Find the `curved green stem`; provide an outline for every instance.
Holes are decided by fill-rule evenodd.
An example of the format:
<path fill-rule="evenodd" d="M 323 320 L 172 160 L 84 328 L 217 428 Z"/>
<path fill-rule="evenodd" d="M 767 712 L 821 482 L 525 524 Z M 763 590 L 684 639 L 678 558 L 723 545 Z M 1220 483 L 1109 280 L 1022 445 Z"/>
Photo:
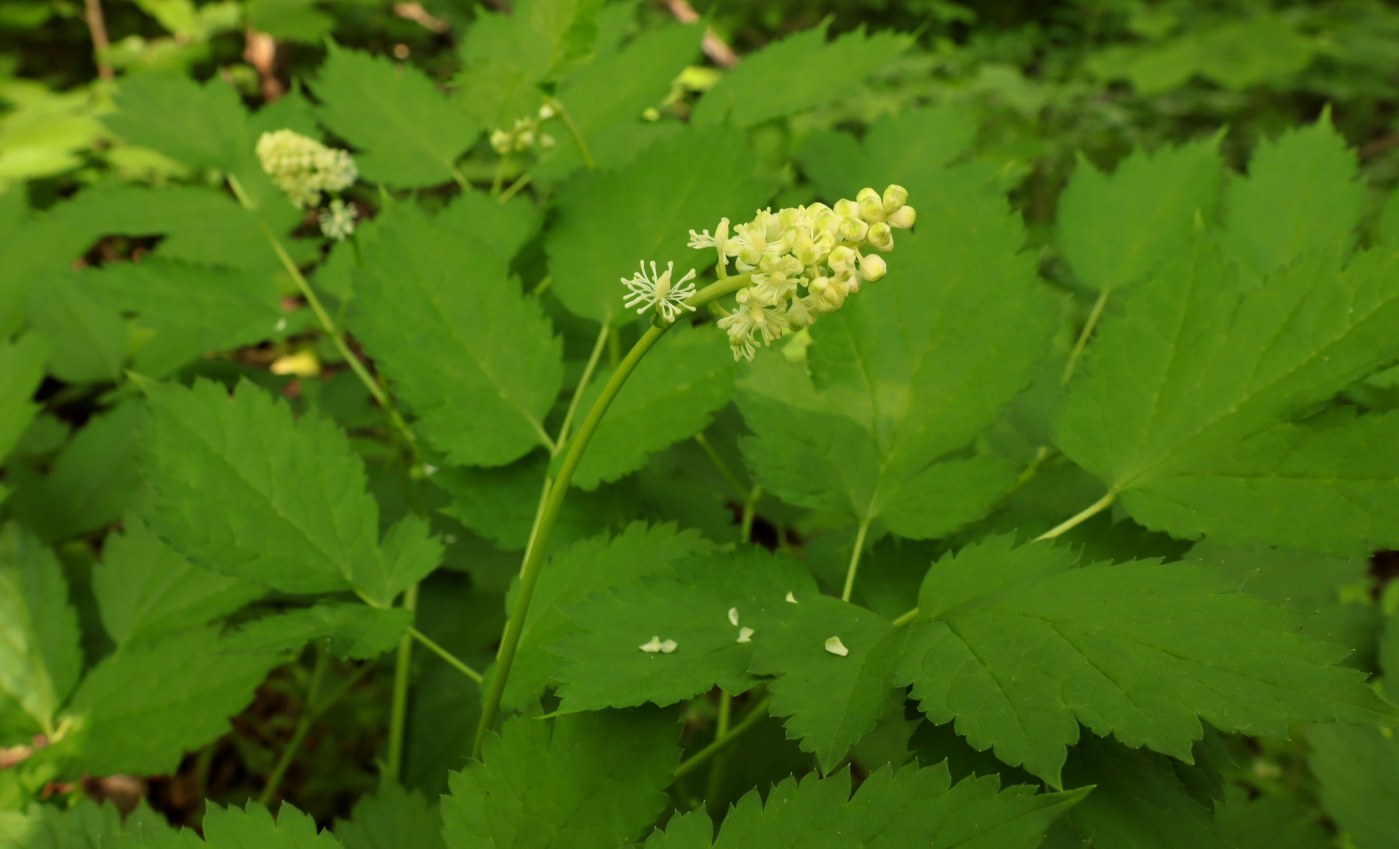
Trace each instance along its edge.
<path fill-rule="evenodd" d="M 1106 495 L 1091 505 L 1050 530 L 1035 538 L 1035 542 L 1054 539 L 1071 530 L 1096 515 L 1109 508 L 1115 502 L 1117 491 L 1109 491 Z"/>
<path fill-rule="evenodd" d="M 527 547 L 519 578 L 519 586 L 514 607 L 504 629 L 473 745 L 472 756 L 479 759 L 486 736 L 498 717 L 501 700 L 519 644 L 528 610 L 537 584 L 549 538 L 574 474 L 585 450 L 611 403 L 643 357 L 672 325 L 660 322 L 649 327 L 618 365 L 569 443 L 557 475 L 548 491 L 535 533 Z M 707 286 L 691 298 L 689 303 L 697 308 L 742 288 L 750 282 L 751 275 L 744 273 Z"/>
<path fill-rule="evenodd" d="M 852 594 L 855 580 L 871 520 L 866 517 L 859 525 L 840 600 L 848 602 Z"/>
<path fill-rule="evenodd" d="M 579 148 L 580 155 L 588 171 L 595 170 L 596 165 L 584 138 L 580 130 L 572 119 L 569 113 L 557 99 L 552 99 L 551 104 L 555 109 L 558 116 L 564 123 Z"/>
<path fill-rule="evenodd" d="M 716 738 L 713 742 L 680 763 L 672 774 L 672 782 L 690 773 L 720 752 L 766 717 L 771 700 L 770 695 L 754 705 L 740 722 L 735 725 L 725 734 Z"/>
<path fill-rule="evenodd" d="M 1111 293 L 1111 289 L 1105 287 L 1100 293 L 1083 328 L 1075 342 L 1070 354 L 1061 378 L 1061 385 L 1066 385 L 1073 376 L 1077 365 L 1096 326 L 1099 321 Z"/>

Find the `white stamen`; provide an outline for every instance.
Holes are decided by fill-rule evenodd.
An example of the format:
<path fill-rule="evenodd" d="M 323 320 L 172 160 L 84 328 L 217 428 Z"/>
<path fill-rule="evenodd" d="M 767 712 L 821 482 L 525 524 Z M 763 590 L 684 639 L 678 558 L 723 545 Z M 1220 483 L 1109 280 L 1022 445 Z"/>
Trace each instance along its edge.
<path fill-rule="evenodd" d="M 653 636 L 650 641 L 638 647 L 640 650 L 647 653 L 659 653 L 662 649 L 662 644 L 658 636 Z"/>
<path fill-rule="evenodd" d="M 736 607 L 731 607 L 728 611 L 728 619 L 732 625 L 737 626 L 739 625 L 739 613 Z"/>
<path fill-rule="evenodd" d="M 832 636 L 826 640 L 824 645 L 826 651 L 834 655 L 844 657 L 848 655 L 849 651 L 838 636 Z"/>
<path fill-rule="evenodd" d="M 755 630 L 749 627 L 744 627 L 740 629 L 737 640 L 738 643 L 750 643 Z"/>

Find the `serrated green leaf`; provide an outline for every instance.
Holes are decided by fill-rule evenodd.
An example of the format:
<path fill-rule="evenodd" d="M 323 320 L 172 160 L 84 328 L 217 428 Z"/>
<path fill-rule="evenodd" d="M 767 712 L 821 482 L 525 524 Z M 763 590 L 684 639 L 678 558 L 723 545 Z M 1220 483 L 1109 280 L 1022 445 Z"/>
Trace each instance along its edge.
<path fill-rule="evenodd" d="M 500 735 L 492 734 L 484 745 L 483 760 L 449 776 L 450 793 L 442 802 L 445 844 L 451 849 L 548 849 L 565 843 L 573 849 L 612 849 L 637 836 L 662 810 L 667 801 L 663 792 L 679 759 L 678 726 L 672 715 L 652 709 L 564 716 L 548 721 L 525 717 L 506 722 Z"/>
<path fill-rule="evenodd" d="M 614 481 L 643 467 L 651 455 L 707 428 L 715 412 L 726 405 L 731 398 L 734 368 L 725 336 L 710 326 L 689 330 L 677 328 L 644 358 L 613 401 L 577 467 L 572 484 L 589 491 L 604 483 Z M 590 410 L 612 372 L 603 369 L 593 380 L 579 404 L 579 410 Z"/>
<path fill-rule="evenodd" d="M 116 380 L 128 349 L 128 334 L 120 315 L 87 291 L 79 276 L 70 274 L 53 278 L 40 290 L 33 292 L 29 308 L 29 317 L 36 331 L 47 337 L 50 346 L 49 371 L 56 377 L 69 383 L 92 383 Z"/>
<path fill-rule="evenodd" d="M 1109 175 L 1099 171 L 1086 157 L 1080 156 L 1076 170 L 1059 201 L 1058 227 L 1060 247 L 1078 279 L 1095 290 L 1111 290 L 1137 282 L 1169 258 L 1191 245 L 1198 216 L 1212 218 L 1223 171 L 1218 149 L 1219 135 L 1180 146 L 1149 153 L 1136 151 Z"/>
<path fill-rule="evenodd" d="M 363 272 L 358 276 L 352 327 L 390 378 L 396 393 L 415 411 L 427 440 L 456 464 L 494 466 L 507 464 L 550 440 L 542 424 L 562 385 L 562 345 L 536 301 L 525 297 L 508 274 L 504 259 L 479 250 L 443 225 L 407 210 L 381 230 L 380 239 L 365 251 Z"/>
<path fill-rule="evenodd" d="M 130 517 L 123 522 L 123 533 L 108 536 L 104 542 L 102 563 L 93 571 L 92 584 L 104 628 L 118 646 L 131 642 L 156 638 L 214 621 L 262 595 L 264 591 L 260 586 L 195 566 L 161 540 L 136 518 Z"/>
<path fill-rule="evenodd" d="M 1045 354 L 1054 319 L 1047 296 L 1039 287 L 1031 258 L 1017 252 L 1025 236 L 1017 218 L 1008 213 L 1004 199 L 973 182 L 933 196 L 910 198 L 919 213 L 918 232 L 898 235 L 887 278 L 852 296 L 842 309 L 811 328 L 810 381 L 797 366 L 760 362 L 739 385 L 738 403 L 754 436 L 742 442 L 744 455 L 757 480 L 784 500 L 799 506 L 843 513 L 864 521 L 881 520 L 902 537 L 935 538 L 982 516 L 1013 481 L 1016 472 L 1000 458 L 968 452 L 970 445 L 1029 380 L 1033 367 Z"/>
<path fill-rule="evenodd" d="M 850 748 L 874 727 L 894 692 L 892 672 L 899 647 L 891 622 L 862 608 L 825 596 L 814 596 L 799 603 L 778 608 L 771 627 L 752 637 L 756 648 L 750 672 L 776 677 L 768 686 L 772 699 L 770 714 L 787 718 L 785 724 L 790 738 L 798 740 L 803 750 L 816 754 L 822 771 L 830 773 Z M 825 647 L 826 639 L 837 636 L 849 652 L 844 656 L 833 655 Z"/>
<path fill-rule="evenodd" d="M 702 254 L 688 248 L 688 230 L 712 230 L 725 215 L 744 221 L 747 213 L 771 194 L 765 180 L 754 180 L 754 154 L 743 134 L 727 127 L 690 128 L 648 148 L 624 168 L 581 173 L 559 189 L 558 216 L 546 243 L 554 293 L 572 313 L 595 321 L 622 324 L 636 317 L 622 307 L 624 288 L 619 281 L 635 274 L 638 262 L 676 263 L 676 279 L 692 268 L 711 266 L 713 254 Z"/>
<path fill-rule="evenodd" d="M 366 492 L 364 468 L 340 428 L 310 412 L 296 421 L 288 408 L 248 382 L 240 383 L 231 398 L 220 385 L 199 381 L 192 388 L 158 385 L 148 389 L 150 411 L 144 465 L 150 491 L 141 508 L 142 519 L 174 548 L 201 566 L 289 593 L 334 592 L 356 587 L 369 593 L 382 583 L 382 562 L 376 538 L 379 510 Z"/>
<path fill-rule="evenodd" d="M 843 132 L 817 132 L 807 139 L 800 152 L 801 168 L 821 195 L 832 199 L 851 195 L 854 190 L 867 185 L 881 189 L 891 183 L 903 185 L 918 200 L 929 197 L 931 184 L 944 176 L 948 164 L 968 151 L 977 137 L 978 120 L 974 111 L 962 104 L 948 103 L 935 106 L 904 110 L 881 118 L 871 124 L 860 142 Z M 922 203 L 914 203 L 922 216 Z"/>
<path fill-rule="evenodd" d="M 456 174 L 455 161 L 475 143 L 483 125 L 457 102 L 445 97 L 422 71 L 411 65 L 332 45 L 312 87 L 322 104 L 317 116 L 325 126 L 357 148 L 356 164 L 366 179 L 399 187 L 416 188 L 451 182 Z"/>
<path fill-rule="evenodd" d="M 0 811 L 0 849 L 106 849 L 122 832 L 121 813 L 115 805 L 99 805 L 85 799 L 72 808 L 64 809 L 49 805 L 31 804 L 26 811 Z"/>
<path fill-rule="evenodd" d="M 1386 730 L 1365 726 L 1336 724 L 1312 726 L 1307 733 L 1310 750 L 1308 762 L 1319 784 L 1322 805 L 1357 849 L 1383 849 L 1399 843 L 1399 819 L 1394 816 L 1392 793 L 1394 787 L 1399 785 L 1399 742 Z"/>
<path fill-rule="evenodd" d="M 117 110 L 103 119 L 111 130 L 130 143 L 151 148 L 186 164 L 235 171 L 254 155 L 250 143 L 247 115 L 234 86 L 217 76 L 203 85 L 183 75 L 142 74 L 124 77 L 117 96 Z"/>
<path fill-rule="evenodd" d="M 1365 202 L 1365 186 L 1357 178 L 1357 162 L 1343 138 L 1333 129 L 1328 113 L 1310 127 L 1296 129 L 1271 142 L 1264 142 L 1253 155 L 1247 178 L 1237 178 L 1226 188 L 1223 242 L 1238 260 L 1254 274 L 1265 275 L 1306 254 L 1323 250 L 1343 255 L 1352 245 Z"/>
<path fill-rule="evenodd" d="M 552 649 L 562 658 L 557 672 L 562 711 L 571 712 L 654 703 L 667 706 L 718 686 L 732 694 L 744 693 L 758 680 L 748 672 L 755 643 L 773 622 L 789 591 L 798 599 L 814 597 L 818 591 L 809 573 L 795 561 L 744 548 L 731 554 L 695 559 L 676 569 L 679 577 L 655 578 L 599 596 L 568 611 L 578 630 Z M 676 643 L 672 652 L 642 649 L 654 639 Z M 755 629 L 750 642 L 739 643 L 740 626 Z M 727 611 L 736 609 L 743 626 L 732 625 Z"/>
<path fill-rule="evenodd" d="M 212 849 L 342 849 L 342 843 L 328 830 L 318 832 L 314 819 L 287 803 L 282 803 L 275 820 L 265 808 L 255 803 L 249 803 L 245 810 L 232 807 L 222 808 L 215 804 L 209 805 L 203 824 L 206 845 Z"/>
<path fill-rule="evenodd" d="M 917 846 L 938 849 L 1029 849 L 1038 846 L 1049 824 L 1084 798 L 1086 790 L 1036 795 L 1027 785 L 1001 789 L 997 776 L 969 778 L 953 786 L 945 765 L 923 768 L 881 769 L 865 779 L 852 798 L 848 770 L 822 780 L 810 775 L 799 781 L 789 778 L 775 786 L 763 801 L 756 790 L 748 794 L 727 814 L 712 849 L 743 849 L 760 846 L 766 849 L 842 849 L 856 845 L 876 849 Z M 702 812 L 673 819 L 665 833 L 658 832 L 645 843 L 646 849 L 711 849 L 710 828 Z"/>
<path fill-rule="evenodd" d="M 0 527 L 0 693 L 6 701 L 14 701 L 33 721 L 37 729 L 52 734 L 55 714 L 76 682 L 82 665 L 77 618 L 69 599 L 62 566 L 50 550 L 18 526 L 11 524 Z"/>
<path fill-rule="evenodd" d="M 313 44 L 320 42 L 333 30 L 336 22 L 332 16 L 317 8 L 317 0 L 246 0 L 245 11 L 248 25 L 279 40 Z"/>
<path fill-rule="evenodd" d="M 75 770 L 100 775 L 120 773 L 153 774 L 174 772 L 185 752 L 203 746 L 228 730 L 228 717 L 240 712 L 250 701 L 255 687 L 281 658 L 262 655 L 222 653 L 222 642 L 213 629 L 200 628 L 127 644 L 96 664 L 84 677 L 64 715 L 77 723 L 75 733 L 65 742 L 67 761 Z"/>
<path fill-rule="evenodd" d="M 9 454 L 40 407 L 30 399 L 43 378 L 49 351 L 46 342 L 37 334 L 28 334 L 13 342 L 0 342 L 0 461 Z"/>
<path fill-rule="evenodd" d="M 1150 528 L 1188 539 L 1208 534 L 1236 542 L 1259 542 L 1327 553 L 1358 553 L 1399 543 L 1399 442 L 1392 438 L 1398 419 L 1386 416 L 1347 417 L 1343 412 L 1296 425 L 1283 422 L 1309 413 L 1343 388 L 1399 357 L 1399 338 L 1390 331 L 1399 320 L 1399 288 L 1394 287 L 1399 254 L 1381 250 L 1356 256 L 1345 269 L 1338 269 L 1332 252 L 1313 254 L 1268 277 L 1262 288 L 1240 288 L 1228 261 L 1204 243 L 1137 287 L 1126 303 L 1125 314 L 1105 320 L 1058 419 L 1056 441 L 1065 454 L 1105 482 L 1133 518 Z"/>
<path fill-rule="evenodd" d="M 410 513 L 387 530 L 381 543 L 380 569 L 373 579 L 361 581 L 361 588 L 372 598 L 387 603 L 414 584 L 425 578 L 442 563 L 445 551 L 442 541 L 433 534 L 428 520 Z"/>
<path fill-rule="evenodd" d="M 727 72 L 722 80 L 698 102 L 692 118 L 698 124 L 712 124 L 726 121 L 745 127 L 804 111 L 840 98 L 859 84 L 861 80 L 892 61 L 913 42 L 909 36 L 886 33 L 866 34 L 863 30 L 844 34 L 828 42 L 825 24 L 788 36 L 746 56 L 740 65 Z"/>
<path fill-rule="evenodd" d="M 28 472 L 14 476 L 18 494 L 14 506 L 15 517 L 46 541 L 54 542 L 88 533 L 118 520 L 140 485 L 137 461 L 139 428 L 145 416 L 140 403 L 126 403 L 87 422 L 56 458 L 45 477 Z"/>
<path fill-rule="evenodd" d="M 326 638 L 330 654 L 345 660 L 365 660 L 375 658 L 394 649 L 412 622 L 412 612 L 403 608 L 376 608 L 360 603 L 325 601 L 312 606 L 261 618 L 243 625 L 224 640 L 221 649 L 225 653 L 285 655 L 299 650 L 310 642 Z"/>
<path fill-rule="evenodd" d="M 1242 788 L 1233 788 L 1226 803 L 1215 807 L 1215 828 L 1232 849 L 1329 849 L 1335 842 L 1324 826 L 1313 819 L 1313 813 L 1304 801 L 1294 797 L 1278 795 L 1261 795 L 1250 799 Z"/>
<path fill-rule="evenodd" d="M 1294 633 L 1297 623 L 1291 611 L 1239 593 L 1216 575 L 1186 564 L 1162 565 L 1151 561 L 1074 567 L 1078 555 L 1040 543 L 1016 547 L 1010 538 L 998 536 L 934 563 L 920 591 L 920 619 L 911 629 L 896 680 L 912 684 L 922 711 L 938 724 L 956 719 L 956 729 L 977 749 L 993 748 L 997 757 L 1059 787 L 1067 748 L 1080 739 L 1079 724 L 1132 747 L 1144 746 L 1189 762 L 1204 719 L 1218 729 L 1284 738 L 1289 722 L 1344 717 L 1359 721 L 1390 721 L 1396 711 L 1362 684 L 1364 674 L 1333 666 L 1345 653 L 1332 645 Z"/>
<path fill-rule="evenodd" d="M 262 272 L 217 268 L 162 259 L 158 256 L 135 263 L 112 263 L 79 278 L 97 300 L 122 312 L 135 315 L 134 323 L 142 337 L 133 357 L 133 369 L 146 376 L 161 377 L 208 352 L 231 350 L 275 336 L 279 321 L 285 323 L 278 290 L 272 278 Z M 264 250 L 261 243 L 251 249 Z"/>
<path fill-rule="evenodd" d="M 596 593 L 635 584 L 650 576 L 674 576 L 676 565 L 692 558 L 712 556 L 713 546 L 693 531 L 679 531 L 673 524 L 651 526 L 635 521 L 615 536 L 601 535 L 578 541 L 554 554 L 540 574 L 521 635 L 518 653 L 505 691 L 504 704 L 509 707 L 530 705 L 552 681 L 559 660 L 549 649 L 573 631 L 572 624 L 565 612 Z M 518 582 L 506 600 L 507 608 L 513 607 Z"/>
<path fill-rule="evenodd" d="M 1080 838 L 1084 847 L 1132 847 L 1136 849 L 1175 849 L 1186 846 L 1201 849 L 1233 849 L 1233 844 L 1221 834 L 1213 819 L 1211 810 L 1191 795 L 1171 760 L 1147 751 L 1131 749 L 1088 734 L 1072 751 L 1064 772 L 1066 782 L 1077 786 L 1092 785 L 1094 790 L 1061 821 L 1064 828 Z"/>
<path fill-rule="evenodd" d="M 444 849 L 440 813 L 417 791 L 406 790 L 398 784 L 389 783 L 382 786 L 375 793 L 361 797 L 356 803 L 349 819 L 337 819 L 333 832 L 346 849 L 399 849 L 406 846 L 415 849 Z"/>
<path fill-rule="evenodd" d="M 1399 244 L 1399 190 L 1391 192 L 1383 207 L 1377 227 L 1378 241 L 1394 245 Z"/>
<path fill-rule="evenodd" d="M 535 236 L 543 220 L 543 210 L 528 199 L 517 197 L 503 203 L 483 192 L 463 191 L 437 215 L 435 221 L 440 227 L 454 232 L 458 239 L 465 237 L 473 240 L 475 249 L 490 252 L 507 264 Z"/>

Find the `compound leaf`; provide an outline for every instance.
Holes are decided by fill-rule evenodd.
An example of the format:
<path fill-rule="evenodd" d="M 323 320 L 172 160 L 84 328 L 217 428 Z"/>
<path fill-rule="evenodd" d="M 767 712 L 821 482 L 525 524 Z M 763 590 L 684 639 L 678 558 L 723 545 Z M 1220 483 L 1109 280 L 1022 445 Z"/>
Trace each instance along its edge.
<path fill-rule="evenodd" d="M 455 162 L 475 141 L 483 128 L 479 120 L 441 92 L 423 72 L 410 64 L 393 63 L 390 59 L 331 45 L 313 88 L 322 105 L 317 116 L 328 129 L 357 147 L 356 162 L 361 173 L 370 180 L 406 188 L 426 187 L 452 181 L 456 173 Z"/>
<path fill-rule="evenodd" d="M 564 716 L 548 721 L 525 717 L 507 721 L 499 734 L 492 734 L 486 741 L 482 760 L 449 777 L 450 794 L 441 803 L 447 849 L 548 849 L 565 843 L 575 849 L 613 849 L 638 835 L 666 805 L 664 790 L 679 759 L 679 726 L 668 713 L 649 709 Z"/>
<path fill-rule="evenodd" d="M 1075 567 L 1078 555 L 1039 543 L 1016 547 L 1009 537 L 995 537 L 936 562 L 920 590 L 920 619 L 912 628 L 897 671 L 899 683 L 911 683 L 922 710 L 937 724 L 949 722 L 978 750 L 992 748 L 997 757 L 1058 786 L 1068 746 L 1080 740 L 1079 724 L 1134 748 L 1144 746 L 1191 763 L 1193 743 L 1203 737 L 1202 719 L 1222 730 L 1285 738 L 1289 722 L 1339 718 L 1390 722 L 1395 710 L 1363 685 L 1363 673 L 1334 666 L 1345 653 L 1333 645 L 1294 633 L 1299 623 L 1291 611 L 1241 593 L 1213 573 L 1190 565 L 1137 562 Z"/>
<path fill-rule="evenodd" d="M 364 270 L 357 278 L 353 328 L 392 382 L 395 392 L 412 408 L 428 441 L 456 464 L 494 466 L 507 464 L 549 441 L 542 424 L 562 385 L 562 346 L 536 300 L 527 298 L 508 274 L 505 258 L 480 249 L 441 223 L 406 209 L 382 228 L 378 240 L 365 250 Z"/>

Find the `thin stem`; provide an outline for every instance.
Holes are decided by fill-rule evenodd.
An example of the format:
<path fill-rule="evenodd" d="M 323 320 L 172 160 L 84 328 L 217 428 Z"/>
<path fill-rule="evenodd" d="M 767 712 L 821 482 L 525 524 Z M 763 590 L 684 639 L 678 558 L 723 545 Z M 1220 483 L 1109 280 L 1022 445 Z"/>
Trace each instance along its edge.
<path fill-rule="evenodd" d="M 499 160 L 495 171 L 490 192 L 491 196 L 499 199 L 505 176 L 505 172 L 508 166 L 509 156 L 503 154 Z"/>
<path fill-rule="evenodd" d="M 897 628 L 906 626 L 916 620 L 920 614 L 919 608 L 914 608 L 901 615 L 892 621 L 892 625 Z"/>
<path fill-rule="evenodd" d="M 454 181 L 463 189 L 470 189 L 470 182 L 463 172 L 452 162 L 448 162 L 447 165 L 450 173 Z"/>
<path fill-rule="evenodd" d="M 621 359 L 619 329 L 615 326 L 610 329 L 608 343 L 609 363 L 611 367 L 616 368 Z"/>
<path fill-rule="evenodd" d="M 318 647 L 316 651 L 316 658 L 311 674 L 301 712 L 291 737 L 285 745 L 259 797 L 260 803 L 265 807 L 275 798 L 281 784 L 291 764 L 299 750 L 317 714 L 316 707 L 316 697 L 329 664 L 329 655 Z"/>
<path fill-rule="evenodd" d="M 581 400 L 593 376 L 610 332 L 610 321 L 604 321 L 589 357 L 571 399 L 555 442 L 555 451 L 551 452 L 551 456 L 556 456 L 568 440 L 572 423 Z"/>
<path fill-rule="evenodd" d="M 569 444 L 555 480 L 550 486 L 535 534 L 527 548 L 521 568 L 519 586 L 514 607 L 503 631 L 473 747 L 472 756 L 479 759 L 486 736 L 497 719 L 501 700 L 516 653 L 550 536 L 573 476 L 585 450 L 611 403 L 643 357 L 673 324 L 665 323 L 650 326 L 615 369 Z M 740 289 L 749 283 L 751 274 L 743 274 L 709 285 L 691 297 L 689 303 L 696 308 Z"/>
<path fill-rule="evenodd" d="M 680 763 L 672 774 L 672 781 L 679 779 L 693 771 L 724 749 L 740 736 L 756 725 L 767 716 L 767 712 L 772 697 L 766 697 L 751 708 L 744 718 L 721 737 L 717 737 L 713 742 Z"/>
<path fill-rule="evenodd" d="M 1061 385 L 1066 385 L 1074 374 L 1076 367 L 1097 324 L 1100 319 L 1110 295 L 1112 289 L 1104 287 L 1101 291 L 1081 332 L 1075 342 L 1070 354 L 1061 378 Z"/>
<path fill-rule="evenodd" d="M 1107 509 L 1114 503 L 1117 495 L 1116 491 L 1109 491 L 1107 494 L 1091 505 L 1050 530 L 1035 538 L 1035 542 L 1054 539 L 1060 536 Z"/>
<path fill-rule="evenodd" d="M 741 519 L 741 541 L 746 544 L 751 542 L 752 530 L 756 512 L 756 507 L 763 493 L 763 487 L 755 484 L 746 499 Z"/>
<path fill-rule="evenodd" d="M 555 108 L 558 116 L 564 123 L 576 143 L 585 166 L 589 170 L 595 170 L 596 166 L 592 156 L 581 132 L 567 111 L 559 101 L 553 99 L 552 104 Z"/>
<path fill-rule="evenodd" d="M 389 776 L 397 780 L 401 772 L 404 738 L 406 729 L 407 705 L 413 637 L 411 633 L 405 633 L 398 645 L 395 663 L 386 769 Z M 415 610 L 418 585 L 414 584 L 405 592 L 404 607 L 410 611 Z"/>
<path fill-rule="evenodd" d="M 740 503 L 745 503 L 750 497 L 750 489 L 744 486 L 737 476 L 713 447 L 703 433 L 698 433 L 693 438 L 711 461 L 734 492 Z"/>
<path fill-rule="evenodd" d="M 106 80 L 114 80 L 114 72 L 108 57 L 110 47 L 108 35 L 105 24 L 105 19 L 100 0 L 85 0 L 85 16 L 94 50 L 94 61 L 100 78 Z"/>
<path fill-rule="evenodd" d="M 545 275 L 531 291 L 532 295 L 537 296 L 541 294 L 549 288 L 553 284 L 553 279 L 551 275 Z"/>
<path fill-rule="evenodd" d="M 524 188 L 529 185 L 532 180 L 532 176 L 526 171 L 498 196 L 498 203 L 504 204 Z"/>
<path fill-rule="evenodd" d="M 320 324 L 342 357 L 384 411 L 392 426 L 398 433 L 410 455 L 418 462 L 416 438 L 390 399 L 387 392 L 349 347 L 344 336 L 282 243 L 262 219 L 254 216 L 261 230 Z M 230 187 L 242 206 L 251 211 L 255 211 L 255 207 L 245 193 L 236 177 L 231 174 L 226 177 Z"/>
<path fill-rule="evenodd" d="M 849 601 L 851 597 L 855 580 L 871 520 L 867 518 L 861 521 L 857 533 L 841 596 L 842 601 Z"/>
<path fill-rule="evenodd" d="M 715 741 L 722 739 L 729 733 L 732 715 L 732 696 L 726 691 L 721 690 L 721 694 L 715 731 Z M 722 781 L 725 763 L 727 759 L 723 754 L 713 758 L 710 771 L 705 795 L 707 799 L 715 798 Z"/>
<path fill-rule="evenodd" d="M 458 658 L 439 644 L 429 638 L 414 627 L 410 627 L 407 632 L 410 637 L 417 640 L 449 665 L 479 685 L 483 682 L 483 675 Z"/>

